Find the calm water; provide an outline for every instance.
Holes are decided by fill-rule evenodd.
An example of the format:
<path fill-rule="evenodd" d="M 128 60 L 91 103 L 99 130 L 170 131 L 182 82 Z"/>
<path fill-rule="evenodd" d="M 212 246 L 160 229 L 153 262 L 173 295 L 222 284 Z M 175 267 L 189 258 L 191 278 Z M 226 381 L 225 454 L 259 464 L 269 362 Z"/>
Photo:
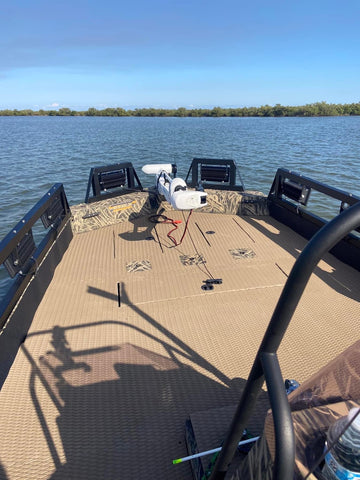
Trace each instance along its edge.
<path fill-rule="evenodd" d="M 84 200 L 90 167 L 124 161 L 132 161 L 144 186 L 152 186 L 152 177 L 145 178 L 141 171 L 141 166 L 147 163 L 177 163 L 179 176 L 185 177 L 192 157 L 233 158 L 239 167 L 246 188 L 256 189 L 268 193 L 273 178 L 278 167 L 288 168 L 350 192 L 360 194 L 360 117 L 294 118 L 165 118 L 33 117 L 0 117 L 0 166 L 2 174 L 0 178 L 0 240 L 8 232 L 47 190 L 55 181 L 64 183 L 70 205 Z"/>

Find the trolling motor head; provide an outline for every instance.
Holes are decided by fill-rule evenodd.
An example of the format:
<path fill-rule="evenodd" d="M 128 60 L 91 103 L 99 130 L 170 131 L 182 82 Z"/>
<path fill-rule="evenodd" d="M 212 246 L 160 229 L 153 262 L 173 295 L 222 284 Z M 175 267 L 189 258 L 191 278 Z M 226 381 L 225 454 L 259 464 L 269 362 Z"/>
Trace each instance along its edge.
<path fill-rule="evenodd" d="M 172 164 L 168 163 L 170 164 L 149 164 L 145 165 L 142 167 L 142 171 L 146 174 L 152 174 L 157 175 L 161 173 L 159 172 L 165 171 L 168 175 L 172 174 L 176 175 L 177 169 L 176 164 Z"/>
<path fill-rule="evenodd" d="M 207 198 L 207 193 L 200 191 L 188 190 L 186 183 L 182 178 L 171 178 L 169 174 L 176 174 L 176 165 L 170 164 L 155 164 L 153 165 L 146 165 L 142 167 L 142 171 L 147 174 L 152 174 L 156 175 L 156 186 L 158 193 L 164 196 L 168 202 L 172 205 L 174 209 L 181 210 L 190 210 L 202 207 L 207 205 L 206 196 Z"/>

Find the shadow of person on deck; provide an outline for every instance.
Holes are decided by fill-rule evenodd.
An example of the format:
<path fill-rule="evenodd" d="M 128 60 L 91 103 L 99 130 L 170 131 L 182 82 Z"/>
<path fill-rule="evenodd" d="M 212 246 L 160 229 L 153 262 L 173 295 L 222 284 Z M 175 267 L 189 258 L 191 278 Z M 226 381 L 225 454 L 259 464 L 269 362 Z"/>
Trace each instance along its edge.
<path fill-rule="evenodd" d="M 90 383 L 75 386 L 63 381 L 59 389 L 64 407 L 57 421 L 66 458 L 66 464 L 61 466 L 51 477 L 52 480 L 63 479 L 112 479 L 155 478 L 169 479 L 183 478 L 189 474 L 189 465 L 177 466 L 172 465 L 172 459 L 187 455 L 184 441 L 185 421 L 192 412 L 230 405 L 237 401 L 240 391 L 244 384 L 243 380 L 238 381 L 236 387 L 228 387 L 196 371 L 192 367 L 177 363 L 170 359 L 130 344 L 119 346 L 119 360 L 110 366 L 106 360 L 106 353 L 94 354 L 100 358 L 92 360 L 102 363 L 105 370 L 112 367 L 117 376 L 110 380 L 104 381 L 105 375 Z M 83 375 L 83 371 L 78 369 L 78 373 Z M 260 414 L 265 414 L 266 406 Z M 228 426 L 224 425 L 224 435 Z M 221 436 L 217 442 L 223 441 Z"/>
<path fill-rule="evenodd" d="M 53 329 L 51 343 L 53 349 L 41 357 L 40 366 L 42 382 L 51 398 L 57 397 L 59 415 L 56 420 L 66 461 L 65 465 L 54 461 L 56 469 L 48 480 L 80 479 L 93 480 L 132 479 L 137 478 L 173 480 L 192 477 L 189 463 L 173 465 L 171 460 L 187 455 L 185 440 L 185 421 L 192 413 L 232 406 L 238 401 L 246 380 L 239 378 L 230 379 L 223 373 L 163 325 L 131 302 L 125 294 L 123 301 L 148 323 L 150 328 L 145 331 L 133 322 L 108 320 L 62 328 L 57 326 Z M 96 338 L 92 329 L 101 329 L 102 338 L 121 339 L 124 329 L 129 330 L 133 339 L 131 343 L 116 343 L 99 348 L 95 342 L 94 349 L 88 341 L 86 350 L 75 351 L 70 347 L 75 338 Z M 262 424 L 268 407 L 267 394 L 262 391 L 258 399 L 256 413 L 258 425 Z M 232 412 L 221 424 L 221 429 L 213 447 L 219 446 L 224 439 L 227 428 L 232 419 Z M 144 347 L 155 342 L 161 346 L 161 354 Z M 44 433 L 51 451 L 55 443 L 47 429 Z M 205 429 L 214 427 L 215 419 Z M 219 415 L 215 410 L 211 417 Z M 102 295 L 98 289 L 94 294 Z M 107 299 L 110 292 L 104 292 Z M 67 338 L 68 330 L 72 334 Z"/>

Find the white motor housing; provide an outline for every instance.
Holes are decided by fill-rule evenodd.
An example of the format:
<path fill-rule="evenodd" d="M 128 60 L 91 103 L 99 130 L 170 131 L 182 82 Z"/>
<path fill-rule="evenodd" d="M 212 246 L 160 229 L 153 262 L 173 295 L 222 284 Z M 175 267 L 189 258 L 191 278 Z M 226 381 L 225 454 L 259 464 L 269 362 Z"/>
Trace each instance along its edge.
<path fill-rule="evenodd" d="M 156 186 L 159 194 L 163 195 L 173 208 L 179 210 L 190 210 L 202 207 L 207 205 L 206 197 L 208 193 L 201 191 L 188 190 L 187 186 L 184 180 L 180 178 L 176 178 L 172 179 L 169 174 L 172 170 L 172 164 L 167 164 L 165 169 L 161 169 L 165 165 L 146 165 L 141 169 L 146 173 L 152 173 L 156 172 Z M 169 172 L 169 166 L 171 169 Z"/>
<path fill-rule="evenodd" d="M 171 174 L 173 171 L 173 165 L 171 164 L 147 164 L 142 167 L 142 171 L 146 174 L 151 174 L 158 175 L 161 171 L 165 171 L 166 173 Z"/>

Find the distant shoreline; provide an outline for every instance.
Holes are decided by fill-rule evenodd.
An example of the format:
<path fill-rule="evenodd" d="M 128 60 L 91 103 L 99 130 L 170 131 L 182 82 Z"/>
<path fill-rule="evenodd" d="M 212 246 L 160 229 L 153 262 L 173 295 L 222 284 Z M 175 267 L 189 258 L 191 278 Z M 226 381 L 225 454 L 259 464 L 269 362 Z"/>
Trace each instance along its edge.
<path fill-rule="evenodd" d="M 67 108 L 61 108 L 57 110 L 45 110 L 41 109 L 37 111 L 29 109 L 20 110 L 14 109 L 12 110 L 8 109 L 0 110 L 0 116 L 61 116 L 114 117 L 213 117 L 217 118 L 222 117 L 311 117 L 334 116 L 356 116 L 360 115 L 360 103 L 342 104 L 330 104 L 326 102 L 318 102 L 301 106 L 285 106 L 278 104 L 271 106 L 267 105 L 259 107 L 226 108 L 216 107 L 209 109 L 200 108 L 188 109 L 181 107 L 176 109 L 154 108 L 137 108 L 133 110 L 126 110 L 122 108 L 106 108 L 100 110 L 92 107 L 85 111 L 78 111 Z"/>

